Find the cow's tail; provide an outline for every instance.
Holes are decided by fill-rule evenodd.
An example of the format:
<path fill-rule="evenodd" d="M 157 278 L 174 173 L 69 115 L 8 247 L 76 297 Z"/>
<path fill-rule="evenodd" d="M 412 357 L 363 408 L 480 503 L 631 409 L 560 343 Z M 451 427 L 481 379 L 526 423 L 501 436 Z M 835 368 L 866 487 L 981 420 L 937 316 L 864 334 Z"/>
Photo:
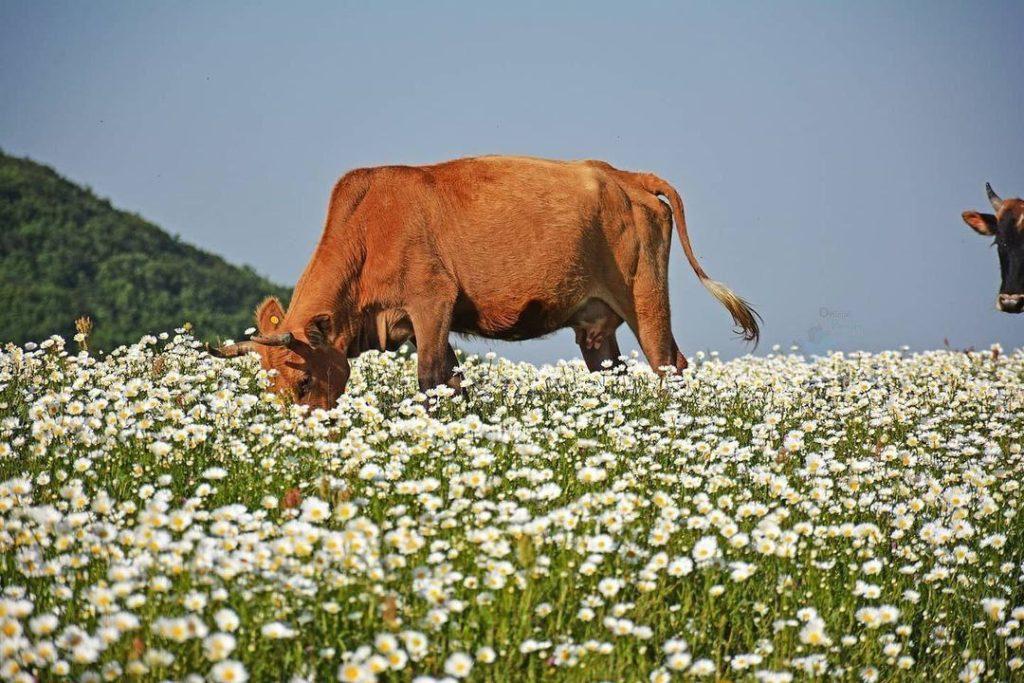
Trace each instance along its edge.
<path fill-rule="evenodd" d="M 724 305 L 731 315 L 738 328 L 737 332 L 747 341 L 758 342 L 760 332 L 759 325 L 760 315 L 745 301 L 724 284 L 711 279 L 702 268 L 693 251 L 689 240 L 684 211 L 683 203 L 679 194 L 669 183 L 652 174 L 642 174 L 638 176 L 646 190 L 667 199 L 671 207 L 675 223 L 686 258 L 700 281 L 711 294 Z"/>

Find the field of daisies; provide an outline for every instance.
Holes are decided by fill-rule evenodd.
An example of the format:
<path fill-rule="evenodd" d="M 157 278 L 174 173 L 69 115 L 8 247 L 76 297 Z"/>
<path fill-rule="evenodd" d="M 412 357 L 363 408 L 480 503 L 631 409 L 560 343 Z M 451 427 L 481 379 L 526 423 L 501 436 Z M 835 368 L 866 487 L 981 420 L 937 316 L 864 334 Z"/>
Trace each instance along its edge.
<path fill-rule="evenodd" d="M 700 355 L 684 375 L 660 380 L 635 358 L 619 371 L 591 374 L 578 361 L 540 369 L 490 358 L 467 358 L 462 366 L 468 397 L 417 393 L 413 358 L 369 353 L 356 363 L 348 392 L 333 411 L 309 410 L 272 394 L 255 357 L 225 361 L 206 356 L 193 338 L 181 330 L 97 357 L 59 339 L 0 351 L 0 680 L 355 681 L 791 681 L 1007 681 L 1024 679 L 1024 519 L 1021 512 L 1024 471 L 1024 351 L 839 354 L 812 359 L 778 353 L 726 362 Z"/>

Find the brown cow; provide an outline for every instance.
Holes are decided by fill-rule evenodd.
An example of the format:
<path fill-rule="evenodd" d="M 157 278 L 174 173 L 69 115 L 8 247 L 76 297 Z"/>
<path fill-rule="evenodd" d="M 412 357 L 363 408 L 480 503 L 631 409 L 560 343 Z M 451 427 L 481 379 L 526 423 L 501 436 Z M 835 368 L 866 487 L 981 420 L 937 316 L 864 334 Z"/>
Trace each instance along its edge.
<path fill-rule="evenodd" d="M 652 369 L 683 369 L 688 365 L 670 330 L 668 268 L 673 215 L 687 260 L 703 284 L 729 311 L 748 342 L 758 340 L 758 315 L 727 287 L 708 278 L 692 252 L 679 193 L 655 175 L 621 171 L 601 161 L 558 161 L 519 157 L 491 156 L 456 160 L 429 166 L 394 166 L 360 169 L 345 174 L 333 188 L 322 238 L 295 289 L 288 312 L 272 297 L 256 309 L 258 336 L 214 351 L 223 357 L 257 351 L 265 368 L 277 370 L 276 389 L 293 392 L 298 401 L 323 408 L 333 405 L 344 390 L 349 374 L 349 359 L 368 349 L 392 349 L 411 339 L 418 349 L 418 381 L 422 391 L 444 383 L 459 391 L 455 354 L 448 341 L 450 331 L 504 340 L 530 340 L 572 326 L 587 366 L 594 371 L 620 357 L 615 330 L 625 321 L 635 333 Z"/>

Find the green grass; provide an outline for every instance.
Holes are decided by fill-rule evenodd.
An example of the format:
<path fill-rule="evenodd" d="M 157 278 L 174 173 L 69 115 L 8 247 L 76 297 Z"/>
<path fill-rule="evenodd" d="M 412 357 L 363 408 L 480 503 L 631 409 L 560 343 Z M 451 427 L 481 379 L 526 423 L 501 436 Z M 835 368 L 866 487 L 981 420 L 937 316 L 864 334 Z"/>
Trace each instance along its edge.
<path fill-rule="evenodd" d="M 589 374 L 578 362 L 545 369 L 471 357 L 465 364 L 468 397 L 417 394 L 413 358 L 368 353 L 356 363 L 348 392 L 333 411 L 308 411 L 269 394 L 255 357 L 226 362 L 204 356 L 190 337 L 181 333 L 166 340 L 146 339 L 100 360 L 64 350 L 62 341 L 29 351 L 10 346 L 0 357 L 0 609 L 0 675 L 88 680 L 91 676 L 222 680 L 243 670 L 250 680 L 337 680 L 347 662 L 362 681 L 442 678 L 459 654 L 481 655 L 468 678 L 486 681 L 685 680 L 707 666 L 709 680 L 810 678 L 883 681 L 956 680 L 983 661 L 986 679 L 1009 681 L 1020 674 L 1024 606 L 1021 502 L 1024 353 L 848 354 L 812 360 L 779 355 L 697 363 L 681 377 L 660 380 L 635 361 L 617 373 Z M 385 668 L 374 641 L 386 633 L 398 636 L 403 667 Z M 234 650 L 212 654 L 203 643 L 216 633 L 231 633 Z M 238 627 L 229 631 L 214 616 L 225 608 L 237 615 Z M 700 539 L 714 539 L 715 553 L 701 562 L 698 556 Z M 293 634 L 276 640 L 262 632 L 273 621 Z M 865 624 L 879 609 L 897 615 L 884 623 Z M 56 618 L 53 632 L 36 632 L 46 613 Z M 239 667 L 213 670 L 220 656 Z"/>

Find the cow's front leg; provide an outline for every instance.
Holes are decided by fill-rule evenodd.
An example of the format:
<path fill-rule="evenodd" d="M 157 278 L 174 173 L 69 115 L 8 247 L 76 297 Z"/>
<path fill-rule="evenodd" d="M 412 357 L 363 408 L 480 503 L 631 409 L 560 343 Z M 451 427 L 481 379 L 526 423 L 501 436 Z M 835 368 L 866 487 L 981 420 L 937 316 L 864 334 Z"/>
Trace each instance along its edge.
<path fill-rule="evenodd" d="M 435 300 L 428 302 L 422 302 L 407 309 L 412 322 L 417 349 L 418 361 L 418 379 L 420 391 L 425 391 L 445 384 L 461 394 L 461 386 L 459 378 L 454 374 L 457 358 L 448 340 L 451 324 L 453 302 Z"/>
<path fill-rule="evenodd" d="M 467 395 L 467 389 L 461 386 L 461 377 L 453 371 L 450 378 L 447 382 L 447 385 L 453 388 L 457 394 Z M 454 347 L 448 342 L 446 354 L 449 367 L 453 369 L 458 366 L 458 359 Z M 416 348 L 418 353 L 418 348 L 414 337 L 407 340 Z"/>
<path fill-rule="evenodd" d="M 451 387 L 457 395 L 464 394 L 466 390 L 461 386 L 461 375 L 454 373 L 454 368 L 458 366 L 458 359 L 451 343 L 447 344 L 446 354 L 450 375 L 447 381 L 447 385 Z"/>

